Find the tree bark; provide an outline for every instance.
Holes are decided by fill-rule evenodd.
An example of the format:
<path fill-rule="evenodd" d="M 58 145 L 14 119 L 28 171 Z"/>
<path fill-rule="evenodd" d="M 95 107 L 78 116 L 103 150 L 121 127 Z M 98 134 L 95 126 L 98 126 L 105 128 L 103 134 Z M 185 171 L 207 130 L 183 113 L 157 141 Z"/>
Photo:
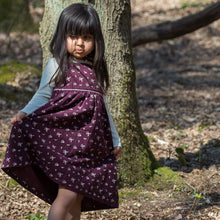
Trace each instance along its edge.
<path fill-rule="evenodd" d="M 153 25 L 146 26 L 135 29 L 132 33 L 132 45 L 133 47 L 150 42 L 159 41 L 175 38 L 194 31 L 211 23 L 216 20 L 220 18 L 220 2 L 216 2 L 218 3 L 213 4 L 210 6 L 199 12 L 182 18 L 175 21 L 169 21 Z"/>
<path fill-rule="evenodd" d="M 132 185 L 130 184 L 145 182 L 152 174 L 152 170 L 159 166 L 153 155 L 149 147 L 148 141 L 142 130 L 139 118 L 137 98 L 136 98 L 135 75 L 131 43 L 131 19 L 130 0 L 85 0 L 80 2 L 82 2 L 90 4 L 98 11 L 102 26 L 106 47 L 106 56 L 110 77 L 111 87 L 107 97 L 109 105 L 110 111 L 112 114 L 118 131 L 122 141 L 123 151 L 119 164 L 119 177 L 120 183 Z M 47 49 L 53 33 L 60 13 L 65 6 L 77 1 L 45 0 L 45 11 L 40 30 L 41 38 L 41 42 L 43 50 L 44 63 L 51 55 Z"/>

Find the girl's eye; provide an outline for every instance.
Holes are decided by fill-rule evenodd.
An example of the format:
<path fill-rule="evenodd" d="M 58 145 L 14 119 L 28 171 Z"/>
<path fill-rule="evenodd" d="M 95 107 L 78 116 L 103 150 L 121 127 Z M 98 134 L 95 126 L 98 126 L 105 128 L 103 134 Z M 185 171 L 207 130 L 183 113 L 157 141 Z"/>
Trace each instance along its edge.
<path fill-rule="evenodd" d="M 82 38 L 85 40 L 89 40 L 93 39 L 93 36 L 91 35 L 86 35 Z"/>
<path fill-rule="evenodd" d="M 78 38 L 77 35 L 70 35 L 68 36 L 72 39 L 77 39 Z"/>
<path fill-rule="evenodd" d="M 70 35 L 68 36 L 72 39 L 70 40 L 76 40 L 80 38 L 84 40 L 84 41 L 88 41 L 93 39 L 93 35 L 81 35 L 83 36 L 75 35 Z"/>

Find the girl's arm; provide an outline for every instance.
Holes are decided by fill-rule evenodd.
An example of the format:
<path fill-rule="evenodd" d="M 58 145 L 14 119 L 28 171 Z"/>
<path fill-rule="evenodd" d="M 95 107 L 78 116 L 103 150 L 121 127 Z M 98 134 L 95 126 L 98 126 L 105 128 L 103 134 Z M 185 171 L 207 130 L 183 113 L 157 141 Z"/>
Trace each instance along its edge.
<path fill-rule="evenodd" d="M 56 71 L 58 67 L 58 65 L 53 57 L 47 61 L 44 71 L 42 75 L 40 84 L 39 88 L 34 95 L 27 105 L 21 110 L 12 118 L 11 123 L 13 124 L 16 122 L 22 122 L 22 119 L 29 114 L 30 114 L 40 107 L 47 103 L 51 96 L 53 89 L 55 85 L 54 82 L 49 83 L 51 82 L 50 81 Z"/>
<path fill-rule="evenodd" d="M 51 82 L 50 81 L 56 71 L 58 67 L 58 65 L 53 57 L 47 61 L 44 71 L 42 75 L 40 84 L 39 88 L 34 95 L 27 105 L 20 111 L 23 112 L 27 114 L 30 114 L 48 102 L 51 96 L 53 89 L 55 85 L 54 82 L 49 83 Z"/>
<path fill-rule="evenodd" d="M 116 129 L 111 115 L 108 108 L 107 103 L 105 99 L 104 97 L 104 99 L 105 105 L 109 120 L 111 129 L 112 136 L 114 149 L 111 153 L 115 156 L 116 159 L 119 159 L 120 158 L 122 149 L 121 146 L 120 138 Z"/>
<path fill-rule="evenodd" d="M 104 99 L 105 105 L 109 120 L 110 124 L 111 130 L 113 141 L 113 146 L 116 147 L 121 147 L 120 137 L 119 136 L 115 126 L 111 115 L 109 111 L 107 103 L 105 97 Z"/>

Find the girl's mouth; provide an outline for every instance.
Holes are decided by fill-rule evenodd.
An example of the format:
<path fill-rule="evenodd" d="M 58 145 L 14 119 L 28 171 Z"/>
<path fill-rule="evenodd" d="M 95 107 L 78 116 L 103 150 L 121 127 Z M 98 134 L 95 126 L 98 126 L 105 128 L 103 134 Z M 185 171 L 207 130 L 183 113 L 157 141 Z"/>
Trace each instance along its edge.
<path fill-rule="evenodd" d="M 80 50 L 75 50 L 75 52 L 80 54 L 83 53 L 83 50 L 78 49 Z"/>

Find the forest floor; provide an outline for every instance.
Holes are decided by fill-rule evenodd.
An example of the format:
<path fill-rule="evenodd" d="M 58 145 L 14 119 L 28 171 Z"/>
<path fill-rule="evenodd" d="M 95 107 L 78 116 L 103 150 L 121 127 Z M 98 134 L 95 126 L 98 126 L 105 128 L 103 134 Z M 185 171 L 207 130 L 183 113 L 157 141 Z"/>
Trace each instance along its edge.
<path fill-rule="evenodd" d="M 153 181 L 145 184 L 147 186 L 120 189 L 120 209 L 98 211 L 83 213 L 82 219 L 103 220 L 139 220 L 160 220 L 164 219 L 171 220 L 191 219 L 201 220 L 205 219 L 215 220 L 220 219 L 220 91 L 220 21 L 216 21 L 210 25 L 195 32 L 175 39 L 156 43 L 151 43 L 134 48 L 134 58 L 137 75 L 137 94 L 140 107 L 140 118 L 143 129 L 149 140 L 152 151 L 161 164 L 170 168 L 182 178 L 182 184 L 158 184 Z M 203 1 L 157 0 L 145 1 L 132 1 L 132 28 L 136 27 L 176 19 L 205 7 L 207 3 L 214 2 L 210 0 Z M 49 206 L 15 183 L 0 170 L 0 219 L 7 219 L 20 220 L 31 214 L 45 216 L 48 210 Z M 0 65 L 12 60 L 16 60 L 40 67 L 42 62 L 42 54 L 38 35 L 10 33 L 10 41 L 4 34 L 0 34 Z M 0 165 L 3 159 L 11 127 L 10 118 L 25 104 L 22 100 L 10 102 L 0 96 Z M 18 87 L 35 89 L 38 82 L 35 77 L 23 78 L 18 74 L 16 81 L 8 85 L 0 84 L 4 91 L 12 90 L 19 92 Z M 177 147 L 183 149 L 186 164 L 180 162 L 176 152 Z M 159 172 L 155 170 L 155 176 L 160 176 Z M 39 217 L 35 219 L 44 219 Z"/>

